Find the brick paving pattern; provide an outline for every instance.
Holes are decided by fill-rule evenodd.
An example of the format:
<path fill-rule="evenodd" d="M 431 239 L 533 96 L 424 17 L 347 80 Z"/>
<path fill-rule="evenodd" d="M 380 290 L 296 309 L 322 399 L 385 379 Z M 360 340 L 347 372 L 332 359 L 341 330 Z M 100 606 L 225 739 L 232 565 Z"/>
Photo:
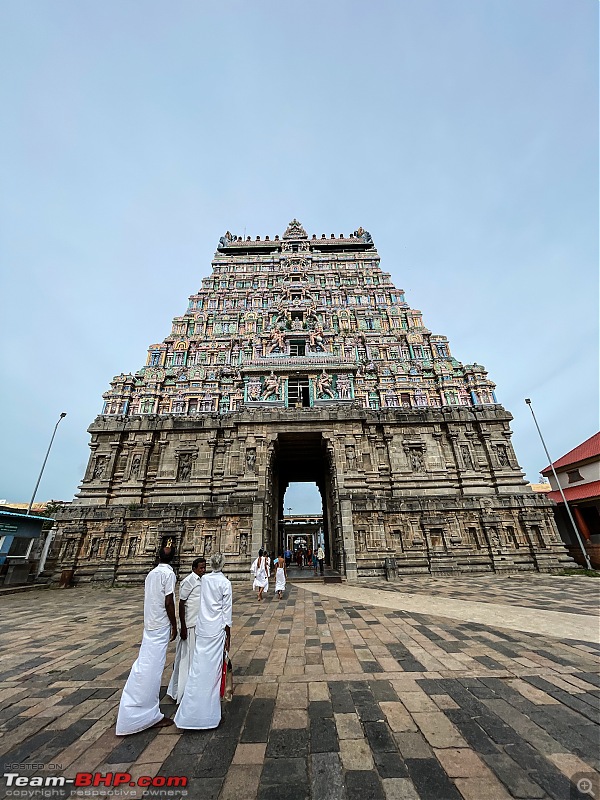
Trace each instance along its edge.
<path fill-rule="evenodd" d="M 126 796 L 230 800 L 506 800 L 510 798 L 567 800 L 600 796 L 598 644 L 592 641 L 561 639 L 427 615 L 427 594 L 503 604 L 589 615 L 590 626 L 597 629 L 598 590 L 596 581 L 536 576 L 515 580 L 492 576 L 401 581 L 393 585 L 360 585 L 364 602 L 352 603 L 318 594 L 302 584 L 290 585 L 282 602 L 270 596 L 258 605 L 249 587 L 234 585 L 234 625 L 231 637 L 236 692 L 217 730 L 182 733 L 173 727 L 120 738 L 113 733 L 120 694 L 141 640 L 143 588 L 51 590 L 2 596 L 0 655 L 0 749 L 4 769 L 23 776 L 75 775 L 78 771 L 156 776 L 189 776 L 187 792 L 126 786 Z M 409 591 L 423 595 L 423 613 L 390 610 L 373 604 L 380 591 Z M 116 789 L 95 788 L 94 798 L 117 797 Z M 164 694 L 175 650 L 171 644 L 163 681 Z M 86 790 L 54 789 L 56 798 Z M 162 710 L 171 715 L 175 707 L 165 701 Z"/>

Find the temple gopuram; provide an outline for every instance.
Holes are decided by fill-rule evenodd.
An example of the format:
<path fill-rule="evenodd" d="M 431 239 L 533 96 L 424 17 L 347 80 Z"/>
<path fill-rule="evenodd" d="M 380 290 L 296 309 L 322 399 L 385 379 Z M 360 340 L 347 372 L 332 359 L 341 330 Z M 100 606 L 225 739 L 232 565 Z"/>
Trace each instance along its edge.
<path fill-rule="evenodd" d="M 180 570 L 188 570 L 194 557 L 222 550 L 229 578 L 248 580 L 248 567 L 260 546 L 279 551 L 286 489 L 291 482 L 315 482 L 322 498 L 326 562 L 350 581 L 370 576 L 428 573 L 550 571 L 571 563 L 554 525 L 550 502 L 528 489 L 511 444 L 510 415 L 496 400 L 494 386 L 482 365 L 457 361 L 445 336 L 432 333 L 383 270 L 370 233 L 360 228 L 349 236 L 310 236 L 295 219 L 282 236 L 244 238 L 227 233 L 219 241 L 211 272 L 163 341 L 149 346 L 146 365 L 136 372 L 116 375 L 104 397 L 103 411 L 89 427 L 91 454 L 77 497 L 60 516 L 54 554 L 54 580 L 138 582 L 155 565 L 158 548 L 170 540 L 176 545 Z"/>

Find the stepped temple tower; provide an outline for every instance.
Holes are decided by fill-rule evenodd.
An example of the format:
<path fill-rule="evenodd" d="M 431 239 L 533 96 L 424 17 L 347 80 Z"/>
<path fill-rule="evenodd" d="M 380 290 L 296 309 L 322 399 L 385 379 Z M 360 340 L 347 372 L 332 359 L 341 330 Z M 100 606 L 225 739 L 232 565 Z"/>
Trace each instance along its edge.
<path fill-rule="evenodd" d="M 163 341 L 149 347 L 146 365 L 134 373 L 116 375 L 104 397 L 104 410 L 90 426 L 91 454 L 78 496 L 60 518 L 55 551 L 55 579 L 140 581 L 154 564 L 158 548 L 169 539 L 177 546 L 180 569 L 187 569 L 196 556 L 219 550 L 226 554 L 228 576 L 248 579 L 248 565 L 261 545 L 274 552 L 282 546 L 283 497 L 290 482 L 314 481 L 322 497 L 326 561 L 350 581 L 361 577 L 430 572 L 552 570 L 569 561 L 554 524 L 549 501 L 528 489 L 511 444 L 510 415 L 495 399 L 494 386 L 482 365 L 461 363 L 453 356 L 446 336 L 431 333 L 382 268 L 370 234 L 361 228 L 348 236 L 309 236 L 295 219 L 282 236 L 249 239 L 227 234 L 220 239 L 211 272 Z"/>

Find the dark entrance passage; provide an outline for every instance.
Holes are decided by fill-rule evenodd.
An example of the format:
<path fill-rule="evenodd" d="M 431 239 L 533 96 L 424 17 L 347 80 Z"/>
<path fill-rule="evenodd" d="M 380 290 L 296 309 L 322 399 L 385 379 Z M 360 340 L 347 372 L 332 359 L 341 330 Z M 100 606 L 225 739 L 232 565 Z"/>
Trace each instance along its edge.
<path fill-rule="evenodd" d="M 332 479 L 325 440 L 321 433 L 302 432 L 300 433 L 280 433 L 275 443 L 271 468 L 272 490 L 272 539 L 273 549 L 279 551 L 287 545 L 284 519 L 290 512 L 284 508 L 286 491 L 291 483 L 304 483 L 316 485 L 321 499 L 322 513 L 322 538 L 326 555 L 325 562 L 340 571 L 342 565 L 334 547 L 336 519 L 332 498 Z"/>

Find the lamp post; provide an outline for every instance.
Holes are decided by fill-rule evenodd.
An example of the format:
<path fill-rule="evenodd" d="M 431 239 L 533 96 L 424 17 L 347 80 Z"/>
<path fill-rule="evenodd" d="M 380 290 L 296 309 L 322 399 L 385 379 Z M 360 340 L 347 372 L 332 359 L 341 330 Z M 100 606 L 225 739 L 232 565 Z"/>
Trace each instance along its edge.
<path fill-rule="evenodd" d="M 31 514 L 31 509 L 42 477 L 47 460 L 55 437 L 58 426 L 62 419 L 66 416 L 66 412 L 62 412 L 55 426 L 43 463 L 27 510 L 27 515 Z"/>
<path fill-rule="evenodd" d="M 529 407 L 531 412 L 541 441 L 543 446 L 556 482 L 567 512 L 585 561 L 588 570 L 592 570 L 592 566 L 587 551 L 586 551 L 566 498 L 560 483 L 551 458 L 547 448 L 541 431 L 531 404 L 531 399 L 527 398 L 524 400 Z"/>

